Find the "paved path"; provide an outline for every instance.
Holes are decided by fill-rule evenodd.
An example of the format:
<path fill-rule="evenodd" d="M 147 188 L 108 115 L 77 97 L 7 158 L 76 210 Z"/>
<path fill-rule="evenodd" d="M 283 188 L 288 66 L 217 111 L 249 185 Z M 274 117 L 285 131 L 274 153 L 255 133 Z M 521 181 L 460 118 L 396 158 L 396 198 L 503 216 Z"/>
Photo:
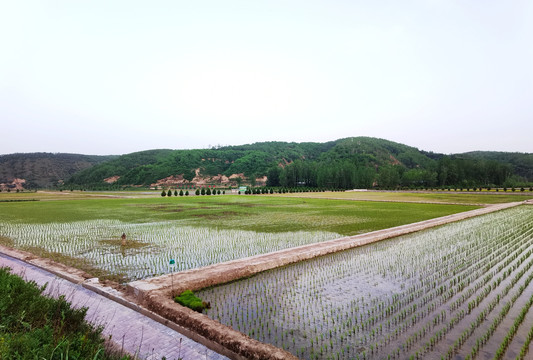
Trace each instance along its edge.
<path fill-rule="evenodd" d="M 176 360 L 180 357 L 184 359 L 227 359 L 202 345 L 167 327 L 133 310 L 83 287 L 58 277 L 42 269 L 0 253 L 0 267 L 8 267 L 12 269 L 12 273 L 20 275 L 25 279 L 34 281 L 40 286 L 48 283 L 45 293 L 56 298 L 60 295 L 65 295 L 66 299 L 76 307 L 88 307 L 86 319 L 92 323 L 104 326 L 103 334 L 106 338 L 111 335 L 113 340 L 118 344 L 119 348 L 131 354 L 137 354 L 139 358 L 151 360 L 160 359 L 164 356 L 169 360 Z M 181 339 L 181 352 L 179 345 Z"/>

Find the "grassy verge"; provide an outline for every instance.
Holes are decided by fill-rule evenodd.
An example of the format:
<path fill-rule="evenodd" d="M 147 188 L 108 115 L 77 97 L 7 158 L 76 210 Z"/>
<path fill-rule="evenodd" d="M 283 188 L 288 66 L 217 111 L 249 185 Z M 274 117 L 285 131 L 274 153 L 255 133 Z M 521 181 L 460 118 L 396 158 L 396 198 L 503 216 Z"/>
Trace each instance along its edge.
<path fill-rule="evenodd" d="M 3 245 L 9 247 L 14 247 L 14 241 L 12 239 L 2 236 L 0 236 L 0 245 Z"/>
<path fill-rule="evenodd" d="M 127 279 L 125 275 L 121 273 L 112 273 L 97 267 L 87 260 L 82 257 L 75 257 L 60 253 L 47 251 L 40 247 L 23 247 L 20 249 L 33 254 L 41 258 L 46 258 L 65 265 L 74 268 L 84 271 L 92 277 L 97 277 L 102 280 L 108 280 L 118 284 L 125 283 Z"/>
<path fill-rule="evenodd" d="M 10 274 L 7 268 L 0 268 L 0 333 L 0 359 L 128 359 L 130 358 L 111 354 L 104 346 L 105 341 L 101 335 L 102 329 L 96 328 L 85 321 L 86 309 L 73 309 L 63 296 L 56 300 L 42 295 L 44 287 L 39 288 L 34 282 L 27 283 L 20 277 Z"/>
<path fill-rule="evenodd" d="M 47 251 L 40 247 L 19 247 L 20 249 L 31 253 L 42 258 L 46 258 L 65 265 L 82 270 L 93 277 L 98 277 L 99 279 L 112 281 L 118 284 L 126 282 L 126 278 L 124 274 L 114 274 L 99 268 L 93 265 L 85 259 L 81 258 L 77 258 L 60 253 Z M 0 236 L 0 245 L 15 248 L 15 242 L 11 239 L 6 237 Z M 138 246 L 136 242 L 130 241 L 128 247 L 129 248 Z M 109 242 L 118 242 L 121 240 L 109 240 Z"/>
<path fill-rule="evenodd" d="M 175 297 L 174 301 L 193 310 L 201 313 L 204 310 L 210 308 L 210 304 L 203 301 L 199 298 L 195 296 L 191 290 L 187 290 Z"/>

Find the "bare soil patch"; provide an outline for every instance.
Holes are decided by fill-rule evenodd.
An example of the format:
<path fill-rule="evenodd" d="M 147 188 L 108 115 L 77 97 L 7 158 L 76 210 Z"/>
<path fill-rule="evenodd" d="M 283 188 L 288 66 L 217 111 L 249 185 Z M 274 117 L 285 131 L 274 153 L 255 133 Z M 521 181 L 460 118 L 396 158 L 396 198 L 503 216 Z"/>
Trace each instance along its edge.
<path fill-rule="evenodd" d="M 235 206 L 247 208 L 258 207 L 265 207 L 270 205 L 265 204 L 261 204 L 245 203 L 241 203 L 235 202 L 237 203 L 219 203 L 219 205 L 224 206 Z"/>
<path fill-rule="evenodd" d="M 63 278 L 75 283 L 79 283 L 94 277 L 87 272 L 82 270 L 78 267 L 72 267 L 65 264 L 53 260 L 44 256 L 40 256 L 26 251 L 0 245 L 0 252 L 14 258 L 19 259 L 31 264 L 45 269 Z"/>
<path fill-rule="evenodd" d="M 213 220 L 221 219 L 223 217 L 229 217 L 238 215 L 242 215 L 237 212 L 233 211 L 224 211 L 214 214 L 192 214 L 191 217 L 199 218 L 203 218 Z"/>
<path fill-rule="evenodd" d="M 113 246 L 121 250 L 139 249 L 145 247 L 150 246 L 150 244 L 148 243 L 144 243 L 139 241 L 127 239 L 129 240 L 126 241 L 126 245 L 122 245 L 122 240 L 120 239 L 111 239 L 107 240 L 101 240 L 99 241 L 100 243 Z"/>
<path fill-rule="evenodd" d="M 6 237 L 0 236 L 0 245 L 8 246 L 9 247 L 13 247 L 14 245 L 14 243 L 12 239 Z"/>

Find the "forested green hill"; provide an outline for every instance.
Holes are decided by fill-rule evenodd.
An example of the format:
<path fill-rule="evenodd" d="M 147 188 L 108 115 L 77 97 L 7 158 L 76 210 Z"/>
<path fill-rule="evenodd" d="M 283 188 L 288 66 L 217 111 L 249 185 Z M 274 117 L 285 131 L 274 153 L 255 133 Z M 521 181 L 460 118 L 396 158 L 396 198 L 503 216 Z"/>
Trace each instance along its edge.
<path fill-rule="evenodd" d="M 297 159 L 316 159 L 333 144 L 331 143 L 299 143 L 266 142 L 249 145 L 231 146 L 208 149 L 180 150 L 152 150 L 123 155 L 116 159 L 77 173 L 70 179 L 69 184 L 94 186 L 101 185 L 103 179 L 115 176 L 121 176 L 116 185 L 128 185 L 133 184 L 148 185 L 171 175 L 183 175 L 185 179 L 192 180 L 197 169 L 201 169 L 201 174 L 205 176 L 223 174 L 227 176 L 243 173 L 245 177 L 249 178 L 266 175 L 270 168 L 288 164 Z"/>
<path fill-rule="evenodd" d="M 412 147 L 386 140 L 363 137 L 339 139 L 330 150 L 323 153 L 316 162 L 299 160 L 279 171 L 279 184 L 287 186 L 304 183 L 310 186 L 344 188 L 369 188 L 377 186 L 381 188 L 395 188 L 399 186 L 410 188 L 433 187 L 458 187 L 462 188 L 498 186 L 511 187 L 524 185 L 533 180 L 531 173 L 532 165 L 527 165 L 527 159 L 533 154 L 517 154 L 507 157 L 508 153 L 500 157 L 491 153 L 478 153 L 477 157 L 467 154 L 446 155 L 424 152 Z"/>
<path fill-rule="evenodd" d="M 243 174 L 245 182 L 253 183 L 255 178 L 267 176 L 267 185 L 292 187 L 299 186 L 337 188 L 389 188 L 401 186 L 414 188 L 439 186 L 444 187 L 504 186 L 508 187 L 521 186 L 533 181 L 533 154 L 493 152 L 478 152 L 450 155 L 437 154 L 387 140 L 367 137 L 352 137 L 324 143 L 264 142 L 244 145 L 219 147 L 209 149 L 175 150 L 166 149 L 143 151 L 110 158 L 79 155 L 85 162 L 79 160 L 74 167 L 61 162 L 55 162 L 65 166 L 60 175 L 54 173 L 55 165 L 49 165 L 51 160 L 39 160 L 39 166 L 21 166 L 40 154 L 15 154 L 0 157 L 0 178 L 6 179 L 10 176 L 25 178 L 35 187 L 45 187 L 57 179 L 66 179 L 66 186 L 90 189 L 117 188 L 133 185 L 147 186 L 170 176 L 181 176 L 190 182 L 198 174 L 203 177 L 222 175 L 229 177 L 233 174 Z M 113 177 L 119 178 L 112 184 L 107 184 L 104 180 Z M 21 167 L 28 169 L 24 172 L 14 171 Z M 63 154 L 64 159 L 75 155 Z"/>
<path fill-rule="evenodd" d="M 324 143 L 305 143 L 265 142 L 245 145 L 191 150 L 154 150 L 124 155 L 118 158 L 77 173 L 69 181 L 69 185 L 101 186 L 103 179 L 113 176 L 121 176 L 114 186 L 137 185 L 148 185 L 172 175 L 181 175 L 187 180 L 194 179 L 196 168 L 204 176 L 242 174 L 249 180 L 266 175 L 270 186 L 303 186 L 336 188 L 409 187 L 449 186 L 462 187 L 485 186 L 513 186 L 533 180 L 532 172 L 533 165 L 527 163 L 533 154 L 487 153 L 473 153 L 448 156 L 421 151 L 416 148 L 382 139 L 366 137 L 352 137 Z"/>

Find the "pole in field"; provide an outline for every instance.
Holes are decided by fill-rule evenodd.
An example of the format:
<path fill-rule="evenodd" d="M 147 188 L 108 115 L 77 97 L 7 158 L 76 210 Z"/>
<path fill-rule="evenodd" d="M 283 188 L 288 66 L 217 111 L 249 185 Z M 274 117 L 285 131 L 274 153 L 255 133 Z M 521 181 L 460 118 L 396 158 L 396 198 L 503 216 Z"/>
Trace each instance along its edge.
<path fill-rule="evenodd" d="M 176 264 L 175 259 L 170 259 L 169 264 L 169 266 L 171 270 L 171 292 L 172 296 L 174 296 L 173 291 L 173 270 Z"/>

